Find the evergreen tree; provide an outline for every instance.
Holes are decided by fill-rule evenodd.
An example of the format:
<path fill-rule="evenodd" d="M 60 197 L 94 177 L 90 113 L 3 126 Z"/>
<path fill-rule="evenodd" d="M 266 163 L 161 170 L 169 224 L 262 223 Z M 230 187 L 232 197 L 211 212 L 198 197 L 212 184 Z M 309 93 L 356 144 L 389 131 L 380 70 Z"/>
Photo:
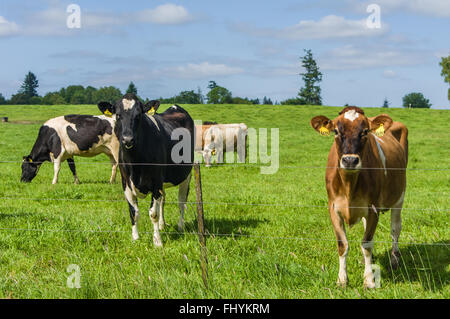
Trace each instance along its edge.
<path fill-rule="evenodd" d="M 137 88 L 133 82 L 131 81 L 126 91 L 127 95 L 129 93 L 133 94 L 137 96 Z"/>
<path fill-rule="evenodd" d="M 24 80 L 18 93 L 22 93 L 28 98 L 39 95 L 37 93 L 37 89 L 39 86 L 37 78 L 32 72 L 28 72 L 28 74 L 26 75 Z"/>
<path fill-rule="evenodd" d="M 6 104 L 6 100 L 4 96 L 0 93 L 0 105 Z"/>
<path fill-rule="evenodd" d="M 387 99 L 388 98 L 385 98 L 383 104 L 383 106 L 381 107 L 385 108 L 389 108 L 389 104 L 390 104 Z"/>
<path fill-rule="evenodd" d="M 266 105 L 273 105 L 273 103 L 271 99 L 266 97 L 267 96 L 264 96 L 263 101 L 263 103 L 261 104 Z"/>
<path fill-rule="evenodd" d="M 197 94 L 199 98 L 199 104 L 204 104 L 204 97 L 200 88 L 201 87 L 198 87 L 197 92 Z"/>
<path fill-rule="evenodd" d="M 322 81 L 322 74 L 319 69 L 316 62 L 313 57 L 311 50 L 305 50 L 305 56 L 301 57 L 302 65 L 305 70 L 305 73 L 300 73 L 304 82 L 304 87 L 301 88 L 298 95 L 301 99 L 305 101 L 305 104 L 316 105 L 322 105 L 321 94 L 321 88 L 316 84 Z"/>

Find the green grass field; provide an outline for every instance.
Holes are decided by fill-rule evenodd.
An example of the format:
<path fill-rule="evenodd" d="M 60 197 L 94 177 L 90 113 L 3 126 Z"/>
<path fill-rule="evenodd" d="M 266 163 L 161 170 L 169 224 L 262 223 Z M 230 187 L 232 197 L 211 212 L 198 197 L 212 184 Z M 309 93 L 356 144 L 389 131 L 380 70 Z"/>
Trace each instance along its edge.
<path fill-rule="evenodd" d="M 81 185 L 75 185 L 67 164 L 63 163 L 58 184 L 52 186 L 53 164 L 45 163 L 31 184 L 20 184 L 21 156 L 29 154 L 41 124 L 51 117 L 67 114 L 100 114 L 95 106 L 0 106 L 0 116 L 9 116 L 9 123 L 0 123 L 0 189 L 0 297 L 5 298 L 450 298 L 450 133 L 448 129 L 450 111 L 365 108 L 368 117 L 387 112 L 395 120 L 405 123 L 409 129 L 409 167 L 408 182 L 403 213 L 403 229 L 400 237 L 402 258 L 401 268 L 392 273 L 389 266 L 390 236 L 389 212 L 381 216 L 375 237 L 374 263 L 381 267 L 381 289 L 363 290 L 363 258 L 359 246 L 363 229 L 362 222 L 348 231 L 350 250 L 348 260 L 349 286 L 345 289 L 337 288 L 338 258 L 335 239 L 326 207 L 327 201 L 324 178 L 327 155 L 334 138 L 320 137 L 308 124 L 313 116 L 322 114 L 334 119 L 341 107 L 290 106 L 198 105 L 186 107 L 194 119 L 219 121 L 223 123 L 244 122 L 251 128 L 280 128 L 280 168 L 275 175 L 261 175 L 259 167 L 239 166 L 202 167 L 202 177 L 206 227 L 212 235 L 207 238 L 208 255 L 209 289 L 204 288 L 201 276 L 199 243 L 196 233 L 196 215 L 191 207 L 186 214 L 186 234 L 177 234 L 178 207 L 174 204 L 166 204 L 165 217 L 169 225 L 163 234 L 164 248 L 153 248 L 151 222 L 148 217 L 149 199 L 141 201 L 140 240 L 132 243 L 130 221 L 120 182 L 120 175 L 113 186 L 108 183 L 111 170 L 107 157 L 103 155 L 93 158 L 75 158 Z M 67 266 L 77 264 L 81 270 L 81 289 L 67 287 Z M 176 190 L 168 189 L 167 202 L 176 202 Z M 193 181 L 188 201 L 195 201 Z M 251 205 L 262 203 L 275 204 L 279 206 Z"/>

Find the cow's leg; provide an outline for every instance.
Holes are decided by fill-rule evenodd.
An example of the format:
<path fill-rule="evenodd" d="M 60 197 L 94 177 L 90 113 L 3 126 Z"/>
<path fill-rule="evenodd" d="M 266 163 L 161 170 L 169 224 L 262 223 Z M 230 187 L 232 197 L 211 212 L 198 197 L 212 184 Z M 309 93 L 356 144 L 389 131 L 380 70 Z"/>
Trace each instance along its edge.
<path fill-rule="evenodd" d="M 402 209 L 400 205 L 400 208 L 392 208 L 391 211 L 391 232 L 392 242 L 391 261 L 391 265 L 394 270 L 398 268 L 399 264 L 400 252 L 398 246 L 398 241 L 400 234 L 402 226 L 401 215 L 401 211 Z"/>
<path fill-rule="evenodd" d="M 79 184 L 80 183 L 78 178 L 76 174 L 75 162 L 74 162 L 73 158 L 68 158 L 67 161 L 70 169 L 72 173 L 74 178 L 74 182 L 75 184 Z"/>
<path fill-rule="evenodd" d="M 202 152 L 205 164 L 205 167 L 211 167 L 212 161 L 212 155 L 210 150 L 205 150 Z"/>
<path fill-rule="evenodd" d="M 245 137 L 244 133 L 239 133 L 237 143 L 237 151 L 238 159 L 239 163 L 245 163 L 246 157 L 245 150 Z"/>
<path fill-rule="evenodd" d="M 125 197 L 128 203 L 129 208 L 129 212 L 132 226 L 132 239 L 135 240 L 139 239 L 138 226 L 138 221 L 140 216 L 139 213 L 137 197 L 134 195 L 131 189 L 127 184 L 124 191 Z"/>
<path fill-rule="evenodd" d="M 110 183 L 113 184 L 115 182 L 116 174 L 117 174 L 118 160 L 113 157 L 115 156 L 110 155 L 109 157 L 112 165 L 112 170 L 110 179 Z"/>
<path fill-rule="evenodd" d="M 337 242 L 337 246 L 339 257 L 339 271 L 337 283 L 340 286 L 344 287 L 348 284 L 347 267 L 346 269 L 347 264 L 346 261 L 348 253 L 349 247 L 348 243 L 344 224 L 343 220 L 339 214 L 335 209 L 334 204 L 330 206 L 330 215 L 334 230 Z"/>
<path fill-rule="evenodd" d="M 159 217 L 159 230 L 163 230 L 164 229 L 166 224 L 165 221 L 164 214 L 165 196 L 165 191 L 162 191 L 161 196 L 160 214 Z"/>
<path fill-rule="evenodd" d="M 217 163 L 222 164 L 224 161 L 224 150 L 223 146 L 216 146 L 216 152 L 217 156 L 216 161 Z"/>
<path fill-rule="evenodd" d="M 362 252 L 364 257 L 365 266 L 364 277 L 364 287 L 369 288 L 375 288 L 375 284 L 373 271 L 372 266 L 372 256 L 374 244 L 373 239 L 378 222 L 379 215 L 374 206 L 368 210 L 368 215 L 366 219 L 366 224 L 365 231 L 361 245 Z"/>
<path fill-rule="evenodd" d="M 182 232 L 184 229 L 184 212 L 186 208 L 187 210 L 187 200 L 189 191 L 189 187 L 191 178 L 191 173 L 189 173 L 189 174 L 185 180 L 179 185 L 178 200 L 179 208 L 180 212 L 180 216 L 178 224 L 178 231 Z"/>
<path fill-rule="evenodd" d="M 149 216 L 153 224 L 154 231 L 153 238 L 154 245 L 158 247 L 162 247 L 162 241 L 159 230 L 159 216 L 161 203 L 163 196 L 159 196 L 159 198 L 153 197 L 152 200 L 152 205 L 149 211 Z M 152 196 L 154 196 L 153 193 Z"/>
<path fill-rule="evenodd" d="M 58 181 L 58 175 L 60 170 L 61 164 L 61 159 L 59 158 L 55 159 L 54 160 L 54 177 L 52 183 L 52 184 L 56 184 Z"/>

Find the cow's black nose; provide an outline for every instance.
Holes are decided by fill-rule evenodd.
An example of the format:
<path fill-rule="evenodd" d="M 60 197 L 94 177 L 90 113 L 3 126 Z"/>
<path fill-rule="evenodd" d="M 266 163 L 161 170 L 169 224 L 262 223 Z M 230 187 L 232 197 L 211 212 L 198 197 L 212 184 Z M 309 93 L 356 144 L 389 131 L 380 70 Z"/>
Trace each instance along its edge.
<path fill-rule="evenodd" d="M 342 156 L 342 163 L 345 169 L 346 168 L 355 168 L 359 163 L 359 156 L 351 155 L 347 156 Z"/>
<path fill-rule="evenodd" d="M 133 137 L 129 136 L 123 136 L 122 139 L 122 143 L 124 144 L 125 148 L 129 149 L 133 147 Z"/>

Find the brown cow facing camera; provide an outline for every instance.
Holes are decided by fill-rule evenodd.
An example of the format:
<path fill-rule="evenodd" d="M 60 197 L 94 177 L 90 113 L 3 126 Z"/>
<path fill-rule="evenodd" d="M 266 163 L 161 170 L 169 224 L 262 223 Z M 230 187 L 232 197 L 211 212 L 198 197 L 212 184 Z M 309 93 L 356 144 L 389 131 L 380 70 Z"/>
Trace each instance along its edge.
<path fill-rule="evenodd" d="M 405 125 L 399 122 L 393 122 L 389 115 L 383 114 L 370 118 L 365 117 L 363 110 L 357 107 L 345 107 L 335 119 L 331 120 L 324 116 L 317 116 L 311 119 L 311 126 L 322 135 L 327 135 L 334 131 L 334 142 L 330 149 L 326 171 L 326 187 L 328 195 L 328 208 L 337 241 L 339 260 L 339 267 L 338 284 L 345 287 L 348 282 L 346 260 L 349 248 L 344 223 L 351 227 L 362 219 L 365 230 L 361 246 L 365 262 L 364 281 L 364 286 L 368 288 L 375 288 L 372 261 L 373 240 L 380 213 L 391 210 L 391 233 L 392 241 L 391 264 L 394 269 L 398 267 L 399 259 L 398 239 L 401 231 L 401 214 L 406 186 L 406 171 L 408 156 L 408 131 Z"/>

